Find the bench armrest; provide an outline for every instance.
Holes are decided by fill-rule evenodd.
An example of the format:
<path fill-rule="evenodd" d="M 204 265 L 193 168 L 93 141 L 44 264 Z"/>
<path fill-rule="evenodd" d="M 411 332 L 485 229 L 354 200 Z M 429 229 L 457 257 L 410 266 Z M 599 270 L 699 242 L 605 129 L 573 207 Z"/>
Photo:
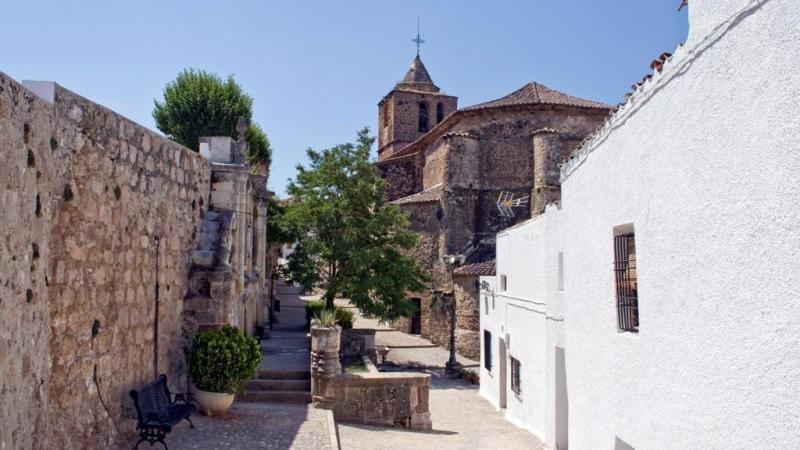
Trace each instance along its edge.
<path fill-rule="evenodd" d="M 177 403 L 180 402 L 185 404 L 189 404 L 188 397 L 188 393 L 178 393 L 174 394 L 174 399 L 173 403 Z"/>

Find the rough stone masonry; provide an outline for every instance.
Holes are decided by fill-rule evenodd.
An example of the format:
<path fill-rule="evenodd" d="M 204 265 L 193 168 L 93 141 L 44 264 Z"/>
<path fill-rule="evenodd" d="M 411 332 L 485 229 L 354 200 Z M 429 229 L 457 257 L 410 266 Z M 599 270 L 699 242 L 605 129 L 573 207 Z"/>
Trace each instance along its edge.
<path fill-rule="evenodd" d="M 609 105 L 575 97 L 533 82 L 499 99 L 459 109 L 456 97 L 441 94 L 417 55 L 403 79 L 379 102 L 379 137 L 378 166 L 387 184 L 387 196 L 409 214 L 412 229 L 422 234 L 419 243 L 412 253 L 431 275 L 433 280 L 427 292 L 407 293 L 421 305 L 418 318 L 398 320 L 394 325 L 401 331 L 417 333 L 439 345 L 449 346 L 450 320 L 446 302 L 438 301 L 442 293 L 453 293 L 456 303 L 456 348 L 463 356 L 478 359 L 480 354 L 478 291 L 476 284 L 480 275 L 494 274 L 494 236 L 496 232 L 541 213 L 546 205 L 560 198 L 559 164 L 575 146 L 602 123 L 611 110 Z M 501 193 L 529 200 L 513 208 L 513 216 L 499 214 L 496 204 Z M 462 254 L 466 256 L 465 264 L 450 273 L 441 260 L 447 254 Z"/>
<path fill-rule="evenodd" d="M 159 373 L 167 373 L 172 386 L 182 392 L 186 388 L 183 349 L 188 337 L 183 321 L 184 299 L 188 290 L 190 258 L 197 246 L 199 227 L 209 206 L 212 166 L 206 158 L 53 83 L 29 83 L 30 90 L 0 72 L 0 346 L 0 449 L 77 448 L 111 448 L 125 446 L 134 428 L 133 409 L 127 391 L 152 380 Z"/>

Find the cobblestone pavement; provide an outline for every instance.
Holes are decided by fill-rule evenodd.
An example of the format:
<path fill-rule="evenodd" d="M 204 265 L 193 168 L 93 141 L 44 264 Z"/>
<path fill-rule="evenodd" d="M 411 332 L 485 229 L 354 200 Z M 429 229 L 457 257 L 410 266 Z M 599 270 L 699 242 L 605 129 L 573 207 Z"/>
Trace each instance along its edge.
<path fill-rule="evenodd" d="M 190 428 L 185 421 L 168 435 L 166 440 L 171 450 L 264 449 L 335 450 L 330 444 L 329 429 L 325 411 L 315 409 L 307 404 L 251 403 L 237 401 L 226 415 L 210 417 L 199 414 L 191 416 L 196 428 Z M 143 443 L 140 448 L 148 448 L 148 443 Z"/>
<path fill-rule="evenodd" d="M 433 375 L 430 396 L 430 407 L 433 430 L 424 432 L 399 429 L 337 423 L 341 450 L 370 450 L 378 448 L 390 448 L 394 450 L 465 449 L 539 450 L 543 448 L 541 442 L 532 434 L 510 423 L 479 394 L 478 387 L 459 379 L 455 380 L 443 377 L 443 369 L 428 369 L 424 371 Z M 388 345 L 391 349 L 386 360 L 400 366 L 425 367 L 443 367 L 449 356 L 447 351 L 422 338 L 391 330 L 387 325 L 378 326 L 377 321 L 356 317 L 354 328 L 376 328 L 382 331 L 376 332 L 376 345 Z M 477 366 L 477 362 L 464 358 L 459 358 L 461 364 Z"/>

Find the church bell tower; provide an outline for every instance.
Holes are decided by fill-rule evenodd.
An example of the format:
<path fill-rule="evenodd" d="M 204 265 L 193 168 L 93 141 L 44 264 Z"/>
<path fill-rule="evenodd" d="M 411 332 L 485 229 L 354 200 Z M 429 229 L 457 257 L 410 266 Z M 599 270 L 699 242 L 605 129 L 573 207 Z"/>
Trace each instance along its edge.
<path fill-rule="evenodd" d="M 379 136 L 378 155 L 379 161 L 387 159 L 424 135 L 457 109 L 457 97 L 442 94 L 439 88 L 433 82 L 419 55 L 419 46 L 423 41 L 418 37 L 413 41 L 417 43 L 417 54 L 402 80 L 379 102 L 378 123 Z"/>

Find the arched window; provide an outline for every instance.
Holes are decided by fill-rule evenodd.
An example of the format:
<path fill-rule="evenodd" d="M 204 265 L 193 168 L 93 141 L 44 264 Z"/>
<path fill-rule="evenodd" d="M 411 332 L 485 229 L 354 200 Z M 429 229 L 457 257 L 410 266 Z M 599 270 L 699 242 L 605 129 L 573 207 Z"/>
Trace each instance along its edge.
<path fill-rule="evenodd" d="M 436 119 L 437 123 L 441 122 L 443 120 L 444 116 L 444 108 L 442 103 L 438 103 L 437 106 L 436 115 Z"/>
<path fill-rule="evenodd" d="M 418 123 L 418 132 L 428 132 L 428 110 L 426 102 L 419 102 Z"/>

